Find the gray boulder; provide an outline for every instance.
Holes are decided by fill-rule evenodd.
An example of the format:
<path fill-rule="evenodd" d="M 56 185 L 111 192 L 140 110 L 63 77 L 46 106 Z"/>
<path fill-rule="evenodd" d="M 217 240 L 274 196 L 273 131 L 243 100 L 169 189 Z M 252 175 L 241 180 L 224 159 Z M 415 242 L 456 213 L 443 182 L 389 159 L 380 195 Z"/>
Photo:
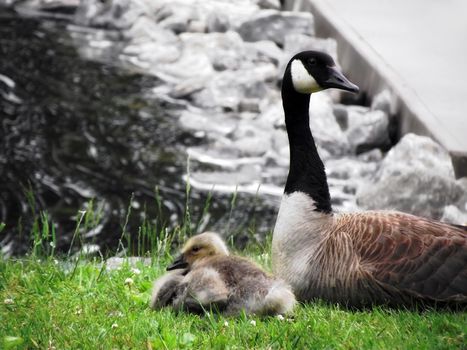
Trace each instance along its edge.
<path fill-rule="evenodd" d="M 207 31 L 210 32 L 226 32 L 231 27 L 228 16 L 222 13 L 211 12 L 207 17 L 206 20 Z"/>
<path fill-rule="evenodd" d="M 372 181 L 361 186 L 357 193 L 357 203 L 362 207 L 368 209 L 382 209 L 397 210 L 417 215 L 439 219 L 443 214 L 444 207 L 457 201 L 462 193 L 462 186 L 455 181 L 453 169 L 449 155 L 442 147 L 429 138 L 412 134 L 408 134 L 394 147 L 389 151 Z"/>
<path fill-rule="evenodd" d="M 387 114 L 381 110 L 367 111 L 365 114 L 356 109 L 349 108 L 347 116 L 347 123 L 348 127 L 345 133 L 354 152 L 359 153 L 376 148 L 386 148 L 390 146 L 389 129 L 389 118 Z"/>
<path fill-rule="evenodd" d="M 250 53 L 251 58 L 255 61 L 270 62 L 274 63 L 275 65 L 279 65 L 284 59 L 284 53 L 274 42 L 266 40 L 251 42 L 244 42 L 245 47 Z M 277 72 L 281 73 L 282 71 Z"/>
<path fill-rule="evenodd" d="M 231 31 L 223 33 L 184 33 L 179 36 L 183 44 L 184 50 L 187 50 L 191 52 L 202 52 L 208 56 L 214 69 L 218 71 L 228 70 L 234 70 L 238 69 L 245 63 L 247 54 L 244 43 L 238 33 Z"/>
<path fill-rule="evenodd" d="M 284 38 L 284 50 L 288 57 L 296 53 L 306 50 L 313 50 L 322 51 L 327 53 L 332 56 L 337 63 L 337 43 L 334 39 L 330 38 L 320 38 L 312 36 L 308 34 L 296 33 L 287 33 Z"/>
<path fill-rule="evenodd" d="M 310 13 L 298 12 L 289 12 L 273 10 L 263 10 L 254 15 L 242 23 L 238 28 L 238 32 L 244 40 L 250 42 L 262 40 L 270 40 L 281 46 L 284 45 L 286 35 L 294 33 L 303 34 L 314 35 L 314 22 L 313 17 Z"/>
<path fill-rule="evenodd" d="M 310 127 L 319 149 L 321 149 L 320 156 L 324 158 L 339 156 L 350 153 L 350 146 L 348 142 L 347 137 L 341 129 L 334 116 L 331 97 L 325 93 L 321 93 L 319 94 L 312 94 L 310 98 Z"/>
<path fill-rule="evenodd" d="M 125 29 L 130 27 L 135 22 L 137 18 L 145 14 L 145 8 L 134 1 L 128 0 L 116 0 L 105 2 L 101 2 L 93 0 L 81 0 L 78 8 L 75 14 L 75 22 L 82 25 L 103 27 L 121 29 Z"/>
<path fill-rule="evenodd" d="M 390 116 L 395 114 L 396 110 L 396 97 L 388 90 L 383 90 L 374 97 L 371 105 L 371 109 L 374 110 L 379 110 L 384 112 L 388 115 Z"/>
<path fill-rule="evenodd" d="M 441 221 L 444 222 L 452 224 L 462 225 L 467 226 L 467 212 L 464 212 L 454 205 L 449 205 L 444 208 L 444 209 Z"/>
<path fill-rule="evenodd" d="M 226 135 L 233 132 L 235 130 L 237 122 L 235 118 L 210 111 L 201 110 L 192 108 L 183 111 L 180 116 L 179 121 L 183 128 L 197 132 L 203 132 L 213 136 Z"/>
<path fill-rule="evenodd" d="M 258 0 L 257 3 L 260 8 L 267 9 L 273 9 L 280 10 L 281 4 L 279 0 Z"/>
<path fill-rule="evenodd" d="M 402 172 L 406 169 L 420 169 L 426 172 L 436 174 L 454 181 L 454 171 L 450 157 L 447 151 L 441 146 L 430 138 L 409 133 L 402 138 L 395 147 L 392 148 L 384 159 L 379 177 L 389 177 L 398 172 Z"/>
<path fill-rule="evenodd" d="M 240 111 L 242 103 L 245 99 L 261 99 L 267 96 L 271 88 L 268 82 L 273 80 L 277 73 L 277 67 L 270 63 L 258 65 L 253 68 L 241 69 L 235 71 L 227 70 L 218 73 L 206 82 L 206 86 L 203 90 L 196 92 L 192 95 L 192 101 L 196 106 L 204 108 L 221 108 L 227 111 Z"/>

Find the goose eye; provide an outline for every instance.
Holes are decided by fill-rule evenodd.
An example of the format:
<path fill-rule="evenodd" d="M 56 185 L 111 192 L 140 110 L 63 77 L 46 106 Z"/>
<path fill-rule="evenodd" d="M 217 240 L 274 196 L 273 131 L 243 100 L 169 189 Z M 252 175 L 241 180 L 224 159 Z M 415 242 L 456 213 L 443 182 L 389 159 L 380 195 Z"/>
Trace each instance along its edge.
<path fill-rule="evenodd" d="M 192 249 L 193 252 L 198 252 L 201 248 L 198 246 L 194 246 Z"/>
<path fill-rule="evenodd" d="M 315 58 L 309 58 L 308 60 L 308 64 L 311 66 L 317 65 L 315 64 L 317 63 Z"/>

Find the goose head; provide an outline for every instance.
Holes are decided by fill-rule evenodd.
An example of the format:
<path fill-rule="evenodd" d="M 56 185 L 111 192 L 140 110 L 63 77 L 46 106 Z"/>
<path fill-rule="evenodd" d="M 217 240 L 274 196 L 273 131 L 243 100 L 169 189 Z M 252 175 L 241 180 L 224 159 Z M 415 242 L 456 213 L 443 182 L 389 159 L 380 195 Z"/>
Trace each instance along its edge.
<path fill-rule="evenodd" d="M 286 70 L 286 75 L 289 74 L 295 91 L 304 94 L 309 94 L 330 88 L 335 88 L 355 93 L 359 91 L 358 87 L 347 79 L 338 69 L 332 57 L 326 53 L 314 51 L 306 51 L 296 54 L 290 61 Z"/>
<path fill-rule="evenodd" d="M 213 232 L 206 232 L 192 237 L 187 241 L 182 250 L 181 253 L 167 269 L 168 270 L 183 269 L 192 267 L 194 263 L 208 257 L 219 255 L 229 255 L 229 252 L 224 242 L 219 235 Z"/>

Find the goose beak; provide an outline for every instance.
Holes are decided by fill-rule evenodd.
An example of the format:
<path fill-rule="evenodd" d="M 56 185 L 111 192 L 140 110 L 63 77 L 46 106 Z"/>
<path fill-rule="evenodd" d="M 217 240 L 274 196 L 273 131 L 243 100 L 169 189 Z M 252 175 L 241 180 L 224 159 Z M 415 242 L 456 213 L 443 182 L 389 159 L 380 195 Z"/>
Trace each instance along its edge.
<path fill-rule="evenodd" d="M 335 88 L 355 93 L 359 93 L 359 87 L 351 82 L 334 66 L 329 68 L 329 78 L 322 84 L 326 88 Z"/>
<path fill-rule="evenodd" d="M 171 265 L 166 268 L 167 271 L 178 269 L 182 269 L 188 267 L 188 263 L 185 260 L 185 258 L 183 254 L 182 254 L 175 259 Z"/>

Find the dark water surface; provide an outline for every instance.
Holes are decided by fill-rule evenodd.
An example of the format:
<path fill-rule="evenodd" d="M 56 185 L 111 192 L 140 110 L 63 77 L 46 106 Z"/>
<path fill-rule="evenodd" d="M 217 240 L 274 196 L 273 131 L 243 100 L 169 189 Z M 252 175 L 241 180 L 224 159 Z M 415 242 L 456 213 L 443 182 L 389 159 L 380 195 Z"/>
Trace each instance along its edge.
<path fill-rule="evenodd" d="M 182 178 L 186 170 L 186 147 L 205 142 L 178 127 L 177 108 L 154 98 L 145 98 L 147 92 L 158 85 L 158 80 L 106 64 L 87 61 L 80 58 L 65 28 L 66 23 L 41 19 L 26 19 L 0 11 L 0 221 L 7 225 L 0 237 L 3 246 L 13 242 L 12 248 L 15 253 L 24 253 L 30 240 L 29 234 L 34 216 L 41 210 L 46 210 L 55 224 L 61 250 L 67 249 L 76 224 L 77 213 L 92 199 L 95 207 L 102 209 L 102 224 L 84 241 L 94 241 L 104 248 L 114 248 L 120 236 L 132 193 L 134 197 L 128 230 L 135 234 L 145 214 L 151 219 L 172 227 L 181 223 L 184 214 L 186 185 Z M 243 230 L 253 222 L 264 231 L 273 225 L 275 209 L 250 196 L 238 196 L 237 207 L 230 217 L 230 197 L 214 194 L 207 228 L 223 231 L 228 224 L 232 229 Z M 208 194 L 192 191 L 190 198 L 194 221 L 199 220 Z M 155 190 L 158 186 L 162 200 L 162 209 L 156 211 Z"/>

